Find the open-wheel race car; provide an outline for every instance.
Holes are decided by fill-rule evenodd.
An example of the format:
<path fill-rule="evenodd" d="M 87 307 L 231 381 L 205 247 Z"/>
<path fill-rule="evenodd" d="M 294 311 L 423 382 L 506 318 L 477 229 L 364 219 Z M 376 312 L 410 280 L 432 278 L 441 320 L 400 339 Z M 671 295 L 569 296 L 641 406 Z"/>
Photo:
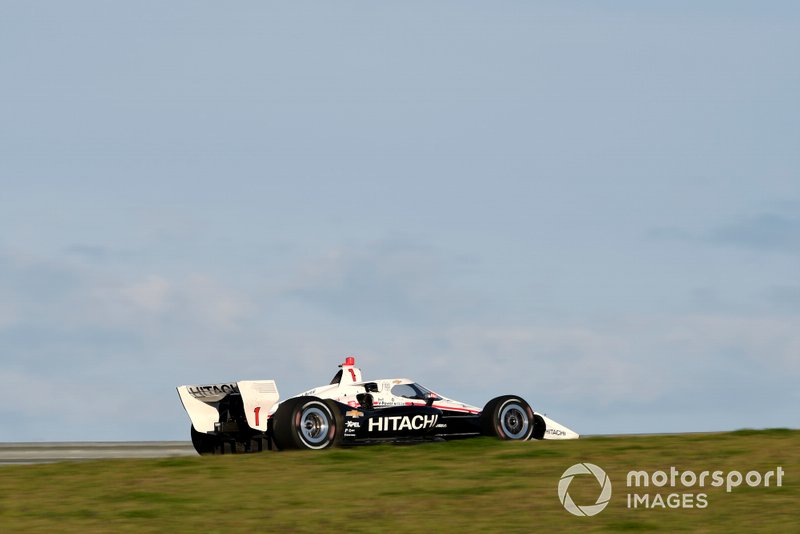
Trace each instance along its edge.
<path fill-rule="evenodd" d="M 348 357 L 329 384 L 315 388 L 280 402 L 277 387 L 273 379 L 177 387 L 179 396 L 192 422 L 191 436 L 194 447 L 201 454 L 220 454 L 292 449 L 323 449 L 331 446 L 389 442 L 408 442 L 459 439 L 480 436 L 493 436 L 507 440 L 552 439 L 573 439 L 579 437 L 577 433 L 536 411 L 521 396 L 505 395 L 491 399 L 482 409 L 441 396 L 413 381 L 405 378 L 364 381 L 353 357 Z"/>

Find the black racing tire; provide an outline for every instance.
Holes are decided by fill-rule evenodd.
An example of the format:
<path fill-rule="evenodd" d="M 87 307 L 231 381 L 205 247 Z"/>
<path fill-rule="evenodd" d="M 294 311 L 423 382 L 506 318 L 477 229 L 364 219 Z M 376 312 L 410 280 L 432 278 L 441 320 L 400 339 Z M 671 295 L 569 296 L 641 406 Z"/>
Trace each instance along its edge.
<path fill-rule="evenodd" d="M 479 424 L 481 432 L 481 435 L 485 436 L 498 437 L 494 430 L 494 424 L 492 415 L 501 397 L 496 397 L 487 402 L 482 411 L 479 418 Z"/>
<path fill-rule="evenodd" d="M 286 400 L 280 404 L 273 418 L 273 435 L 275 443 L 279 449 L 307 449 L 318 450 L 328 448 L 339 442 L 343 433 L 343 427 L 340 413 L 337 418 L 338 410 L 331 406 L 329 402 L 312 396 L 304 396 Z"/>
<path fill-rule="evenodd" d="M 194 447 L 198 454 L 203 455 L 215 454 L 219 453 L 218 448 L 221 444 L 221 441 L 216 437 L 196 430 L 192 424 L 191 429 L 191 440 Z"/>
<path fill-rule="evenodd" d="M 479 421 L 482 435 L 493 436 L 505 440 L 529 440 L 533 434 L 535 427 L 535 417 L 532 409 L 528 403 L 520 397 L 512 395 L 507 395 L 492 399 L 486 405 L 481 413 Z"/>
<path fill-rule="evenodd" d="M 340 410 L 336 401 L 329 399 L 324 401 L 331 411 L 334 417 L 335 425 L 334 440 L 331 446 L 338 447 L 342 443 L 344 431 L 344 417 L 341 410 Z"/>

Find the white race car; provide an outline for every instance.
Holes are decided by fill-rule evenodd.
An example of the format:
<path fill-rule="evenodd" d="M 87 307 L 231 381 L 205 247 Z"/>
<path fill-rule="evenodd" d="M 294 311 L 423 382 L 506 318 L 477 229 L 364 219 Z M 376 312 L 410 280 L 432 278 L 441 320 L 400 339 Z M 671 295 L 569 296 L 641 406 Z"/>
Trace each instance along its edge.
<path fill-rule="evenodd" d="M 487 435 L 509 440 L 550 439 L 574 439 L 580 437 L 577 433 L 534 410 L 520 396 L 506 395 L 491 399 L 482 409 L 441 396 L 409 379 L 401 378 L 364 381 L 353 357 L 348 357 L 329 384 L 315 388 L 280 402 L 276 383 L 272 380 L 262 380 L 177 387 L 179 396 L 192 422 L 191 435 L 195 449 L 201 454 L 219 454 L 280 449 L 322 449 L 335 445 L 350 445 L 381 442 L 406 442 L 458 439 Z"/>

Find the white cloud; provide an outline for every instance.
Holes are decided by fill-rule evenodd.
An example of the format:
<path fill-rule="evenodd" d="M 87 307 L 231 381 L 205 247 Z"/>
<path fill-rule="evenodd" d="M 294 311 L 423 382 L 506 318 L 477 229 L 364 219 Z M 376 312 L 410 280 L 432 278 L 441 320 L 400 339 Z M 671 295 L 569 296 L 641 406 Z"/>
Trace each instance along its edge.
<path fill-rule="evenodd" d="M 732 354 L 740 360 L 746 360 L 762 366 L 767 373 L 800 373 L 800 316 L 771 316 L 757 317 L 713 315 L 702 315 L 681 318 L 673 322 L 664 340 L 674 346 L 681 347 L 694 357 L 701 357 L 705 354 Z"/>
<path fill-rule="evenodd" d="M 718 228 L 711 232 L 707 239 L 714 243 L 735 246 L 762 251 L 775 251 L 795 254 L 800 253 L 800 218 L 796 215 L 787 215 L 771 213 L 764 213 L 757 216 L 743 219 Z"/>
<path fill-rule="evenodd" d="M 183 305 L 183 310 L 191 314 L 199 323 L 220 328 L 231 328 L 237 326 L 249 313 L 256 306 L 246 297 L 234 292 L 209 276 L 195 274 L 189 276 L 179 284 L 176 302 Z"/>
<path fill-rule="evenodd" d="M 151 322 L 168 318 L 171 328 L 182 324 L 188 327 L 192 325 L 214 329 L 229 329 L 237 326 L 254 307 L 248 296 L 241 295 L 209 276 L 198 274 L 189 275 L 168 277 L 157 275 L 150 275 L 135 281 L 127 281 L 98 285 L 92 290 L 95 320 L 101 322 L 111 321 L 117 324 L 133 325 L 143 321 Z"/>
<path fill-rule="evenodd" d="M 609 320 L 601 324 L 587 324 L 568 327 L 553 325 L 505 326 L 473 324 L 416 334 L 414 340 L 406 341 L 395 337 L 378 344 L 378 351 L 404 362 L 402 367 L 416 373 L 422 379 L 450 383 L 465 396 L 477 391 L 476 402 L 491 391 L 530 391 L 536 397 L 542 395 L 551 402 L 595 407 L 617 405 L 662 404 L 667 407 L 677 396 L 687 395 L 699 401 L 717 394 L 722 385 L 738 390 L 754 391 L 761 380 L 782 383 L 800 374 L 800 317 L 720 316 L 670 316 Z M 747 380 L 758 372 L 758 380 Z"/>
<path fill-rule="evenodd" d="M 220 379 L 275 378 L 284 396 L 327 382 L 344 356 L 355 353 L 367 377 L 407 375 L 445 394 L 479 405 L 495 394 L 520 393 L 538 407 L 555 415 L 565 411 L 578 430 L 635 430 L 627 415 L 660 409 L 675 421 L 688 416 L 684 398 L 706 405 L 690 414 L 696 428 L 711 420 L 711 414 L 738 402 L 737 409 L 768 410 L 777 420 L 789 418 L 790 392 L 774 385 L 794 383 L 800 373 L 800 315 L 694 315 L 610 317 L 603 321 L 543 322 L 470 310 L 461 303 L 479 300 L 443 274 L 453 270 L 439 254 L 414 247 L 375 245 L 335 250 L 317 262 L 309 261 L 290 289 L 267 294 L 242 292 L 232 283 L 205 274 L 155 273 L 122 274 L 105 266 L 89 267 L 28 258 L 24 263 L 1 264 L 0 293 L 7 296 L 0 306 L 4 354 L 12 354 L 0 371 L 26 391 L 41 391 L 43 396 L 23 402 L 30 436 L 49 426 L 67 428 L 86 415 L 100 419 L 139 410 L 145 381 L 151 415 L 136 413 L 145 434 L 151 417 L 168 429 L 173 419 L 177 438 L 186 426 L 171 388 L 180 383 Z M 107 388 L 108 403 L 97 407 L 83 393 L 93 388 Z M 43 399 L 60 399 L 61 421 L 50 420 Z M 122 426 L 106 426 L 110 438 L 132 432 Z M 355 301 L 359 312 L 336 314 Z M 298 303 L 306 299 L 318 305 L 317 313 Z M 748 396 L 729 396 L 728 391 L 748 391 Z M 604 420 L 601 428 L 594 418 L 600 412 Z M 296 291 L 309 291 L 298 300 Z"/>
<path fill-rule="evenodd" d="M 777 213 L 767 212 L 752 216 L 743 216 L 712 228 L 704 232 L 692 232 L 682 228 L 672 227 L 664 227 L 654 228 L 647 232 L 648 237 L 658 240 L 670 240 L 710 244 L 718 246 L 726 246 L 761 252 L 775 252 L 789 254 L 800 254 L 800 218 L 797 214 L 797 207 L 790 203 L 786 204 L 787 213 Z"/>
<path fill-rule="evenodd" d="M 18 315 L 15 309 L 10 303 L 6 302 L 0 301 L 0 330 L 6 327 L 13 325 L 17 320 Z"/>
<path fill-rule="evenodd" d="M 643 379 L 651 375 L 646 362 L 635 358 L 636 344 L 624 331 L 613 331 L 598 327 L 584 326 L 565 327 L 557 326 L 542 326 L 486 327 L 476 324 L 447 330 L 441 334 L 445 350 L 435 357 L 442 369 L 454 369 L 453 362 L 458 362 L 457 371 L 462 382 L 497 391 L 503 387 L 521 391 L 543 391 L 550 397 L 565 399 L 581 398 L 604 404 L 620 400 L 635 394 L 642 398 L 652 399 L 664 390 L 660 387 L 644 386 Z"/>
<path fill-rule="evenodd" d="M 315 258 L 309 259 L 298 269 L 298 273 L 287 289 L 286 295 L 299 298 L 335 315 L 368 322 L 410 324 L 450 322 L 452 318 L 466 314 L 474 314 L 479 297 L 472 292 L 460 289 L 454 275 L 458 273 L 461 261 L 421 246 L 398 240 L 382 240 L 359 246 L 335 247 Z"/>
<path fill-rule="evenodd" d="M 150 313 L 161 313 L 167 308 L 170 289 L 170 285 L 162 276 L 151 275 L 142 280 L 134 283 L 130 285 L 122 286 L 118 290 L 120 296 L 134 306 L 140 308 L 144 311 Z"/>

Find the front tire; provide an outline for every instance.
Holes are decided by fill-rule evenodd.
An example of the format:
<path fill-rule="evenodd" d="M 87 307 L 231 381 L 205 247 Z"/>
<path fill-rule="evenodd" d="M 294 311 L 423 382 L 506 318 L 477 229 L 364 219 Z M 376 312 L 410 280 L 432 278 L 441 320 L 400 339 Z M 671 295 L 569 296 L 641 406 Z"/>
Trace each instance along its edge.
<path fill-rule="evenodd" d="M 337 417 L 335 413 L 335 407 L 331 406 L 325 401 L 316 397 L 305 396 L 286 400 L 280 405 L 274 416 L 274 425 L 273 432 L 275 443 L 279 449 L 307 449 L 318 450 L 327 448 L 338 442 L 342 433 L 341 417 Z"/>
<path fill-rule="evenodd" d="M 494 436 L 504 440 L 529 440 L 534 433 L 535 425 L 534 413 L 529 404 L 522 397 L 508 395 L 495 398 L 489 401 L 480 415 L 481 434 L 489 436 Z"/>

